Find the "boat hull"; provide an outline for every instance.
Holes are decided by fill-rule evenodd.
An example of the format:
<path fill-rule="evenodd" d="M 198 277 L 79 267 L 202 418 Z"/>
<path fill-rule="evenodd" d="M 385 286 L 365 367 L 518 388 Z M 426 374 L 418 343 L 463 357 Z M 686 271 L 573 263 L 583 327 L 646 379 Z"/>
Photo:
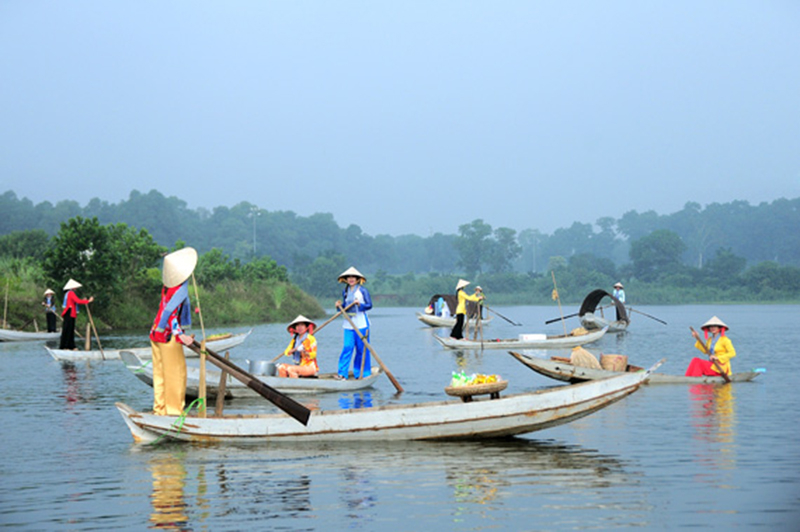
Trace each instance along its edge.
<path fill-rule="evenodd" d="M 598 330 L 607 327 L 609 333 L 618 333 L 626 331 L 630 322 L 627 320 L 620 320 L 610 321 L 593 313 L 587 313 L 579 317 L 580 319 L 581 325 L 588 330 Z"/>
<path fill-rule="evenodd" d="M 42 341 L 59 339 L 62 333 L 58 332 L 35 332 L 17 331 L 6 329 L 0 329 L 0 341 L 7 342 L 30 341 Z"/>
<path fill-rule="evenodd" d="M 429 326 L 434 327 L 450 328 L 454 327 L 456 321 L 455 317 L 446 318 L 438 316 L 430 315 L 418 312 L 417 317 L 421 322 Z M 492 317 L 488 317 L 480 321 L 483 326 L 489 325 L 492 320 Z M 470 320 L 471 325 L 475 320 Z"/>
<path fill-rule="evenodd" d="M 600 340 L 607 333 L 606 328 L 586 334 L 574 336 L 549 336 L 545 339 L 539 340 L 497 339 L 473 340 L 434 336 L 444 347 L 451 349 L 550 349 L 571 348 L 580 346 Z"/>
<path fill-rule="evenodd" d="M 121 403 L 115 404 L 136 441 L 142 443 L 152 443 L 162 438 L 193 442 L 352 441 L 367 440 L 470 440 L 514 436 L 561 425 L 603 409 L 636 391 L 650 372 L 642 372 L 601 380 L 490 399 L 478 399 L 468 402 L 458 400 L 408 405 L 396 405 L 336 411 L 314 411 L 306 426 L 283 414 L 243 415 L 232 417 L 186 417 L 182 423 L 178 416 L 162 416 L 138 412 Z"/>

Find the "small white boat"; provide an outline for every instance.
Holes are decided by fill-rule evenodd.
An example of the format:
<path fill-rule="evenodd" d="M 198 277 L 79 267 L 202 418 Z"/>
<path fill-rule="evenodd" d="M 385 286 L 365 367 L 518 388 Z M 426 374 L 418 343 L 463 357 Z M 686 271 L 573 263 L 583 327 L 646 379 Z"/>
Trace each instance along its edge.
<path fill-rule="evenodd" d="M 321 374 L 316 377 L 292 378 L 284 378 L 276 376 L 254 374 L 253 376 L 269 386 L 282 392 L 295 394 L 301 393 L 346 392 L 361 390 L 372 387 L 381 374 L 380 367 L 373 367 L 371 375 L 362 379 L 354 379 L 338 380 L 335 373 Z M 139 380 L 152 387 L 153 383 L 153 372 L 151 359 L 143 360 L 134 353 L 128 350 L 122 350 L 120 354 L 124 364 Z M 240 381 L 229 376 L 225 385 L 225 398 L 261 397 L 257 393 Z M 199 396 L 200 371 L 199 367 L 192 365 L 187 365 L 187 382 L 186 393 L 187 397 L 195 398 Z M 207 367 L 206 372 L 206 396 L 213 399 L 217 396 L 221 375 L 221 371 Z"/>
<path fill-rule="evenodd" d="M 580 316 L 581 325 L 588 330 L 596 330 L 606 327 L 609 333 L 618 333 L 626 331 L 630 323 L 629 319 L 621 320 L 615 320 L 611 321 L 602 316 L 599 316 L 592 312 L 588 312 L 585 314 Z"/>
<path fill-rule="evenodd" d="M 54 349 L 44 346 L 48 353 L 56 360 L 63 362 L 73 362 L 87 360 L 120 360 L 120 351 L 129 351 L 133 353 L 138 357 L 144 359 L 152 358 L 152 352 L 151 347 L 130 348 L 105 350 L 91 350 L 87 351 Z M 245 333 L 222 335 L 218 337 L 211 337 L 207 342 L 207 346 L 217 351 L 223 351 L 237 346 L 244 342 L 248 336 L 252 333 L 252 329 Z M 188 358 L 198 358 L 197 354 L 184 345 L 184 355 Z"/>
<path fill-rule="evenodd" d="M 595 289 L 586 296 L 583 301 L 578 314 L 582 326 L 588 330 L 595 330 L 607 327 L 609 333 L 618 333 L 626 331 L 630 323 L 630 317 L 624 304 L 618 299 L 611 294 L 601 289 Z M 610 298 L 612 307 L 608 312 L 613 312 L 618 319 L 611 320 L 604 317 L 602 308 L 600 308 L 601 314 L 596 314 L 599 303 L 605 298 Z"/>
<path fill-rule="evenodd" d="M 607 328 L 581 334 L 554 335 L 538 334 L 523 334 L 517 339 L 486 339 L 480 340 L 458 339 L 433 335 L 444 347 L 451 349 L 547 349 L 570 348 L 587 344 L 601 339 L 607 333 Z"/>
<path fill-rule="evenodd" d="M 456 317 L 444 317 L 417 312 L 417 319 L 427 325 L 433 327 L 451 328 L 456 325 Z M 481 324 L 485 326 L 491 323 L 492 317 L 490 316 L 481 320 Z M 471 326 L 475 323 L 475 319 L 469 321 Z"/>
<path fill-rule="evenodd" d="M 61 332 L 47 332 L 43 331 L 39 332 L 34 332 L 18 331 L 0 328 L 0 341 L 12 342 L 21 341 L 42 341 L 59 339 L 61 335 Z"/>
<path fill-rule="evenodd" d="M 284 413 L 211 417 L 185 416 L 162 416 L 137 411 L 122 403 L 115 404 L 137 443 L 151 443 L 164 439 L 206 443 L 211 441 L 224 442 L 328 441 L 403 440 L 472 440 L 513 436 L 561 425 L 598 411 L 636 391 L 657 365 L 650 370 L 581 384 L 562 386 L 490 399 L 477 399 L 467 402 L 456 400 L 333 411 L 314 411 L 305 425 Z"/>
<path fill-rule="evenodd" d="M 552 357 L 548 359 L 531 356 L 522 353 L 510 352 L 515 358 L 531 369 L 545 376 L 561 381 L 573 383 L 583 382 L 643 371 L 643 368 L 632 365 L 628 365 L 625 372 L 621 372 L 576 366 L 558 357 Z M 644 383 L 649 384 L 700 384 L 705 383 L 724 384 L 725 380 L 720 376 L 689 377 L 681 375 L 673 375 L 657 373 L 652 373 Z M 731 382 L 745 382 L 754 380 L 762 371 L 750 371 L 748 372 L 735 373 L 729 376 Z"/>

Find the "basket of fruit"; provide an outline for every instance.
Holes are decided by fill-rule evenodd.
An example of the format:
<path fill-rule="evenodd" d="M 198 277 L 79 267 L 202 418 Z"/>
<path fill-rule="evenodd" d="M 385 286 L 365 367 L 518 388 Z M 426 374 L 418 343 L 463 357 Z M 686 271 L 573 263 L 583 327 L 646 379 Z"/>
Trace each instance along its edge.
<path fill-rule="evenodd" d="M 467 398 L 476 395 L 490 394 L 494 399 L 498 396 L 499 392 L 505 389 L 508 385 L 508 381 L 503 379 L 498 375 L 486 375 L 480 374 L 468 376 L 463 373 L 454 373 L 451 385 L 445 388 L 445 392 L 449 395 L 463 398 Z"/>

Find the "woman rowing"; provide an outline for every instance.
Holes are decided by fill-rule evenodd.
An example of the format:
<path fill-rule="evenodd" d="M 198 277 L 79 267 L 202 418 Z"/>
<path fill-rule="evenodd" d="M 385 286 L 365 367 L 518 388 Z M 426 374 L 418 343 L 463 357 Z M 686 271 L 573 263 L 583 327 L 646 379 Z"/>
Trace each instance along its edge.
<path fill-rule="evenodd" d="M 705 341 L 701 340 L 699 334 L 692 329 L 691 334 L 696 339 L 695 347 L 709 356 L 708 360 L 696 357 L 692 359 L 684 375 L 693 377 L 706 376 L 720 376 L 723 372 L 729 376 L 731 372 L 730 360 L 737 355 L 731 341 L 725 334 L 729 327 L 717 317 L 713 317 L 700 327 L 704 331 Z"/>

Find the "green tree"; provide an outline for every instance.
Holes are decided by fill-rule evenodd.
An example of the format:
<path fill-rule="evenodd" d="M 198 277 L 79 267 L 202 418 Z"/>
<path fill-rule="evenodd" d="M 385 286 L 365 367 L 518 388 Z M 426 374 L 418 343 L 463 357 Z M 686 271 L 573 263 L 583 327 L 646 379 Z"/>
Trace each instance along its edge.
<path fill-rule="evenodd" d="M 459 226 L 459 237 L 455 240 L 454 244 L 459 254 L 459 259 L 458 264 L 464 271 L 467 276 L 473 277 L 482 271 L 482 266 L 486 261 L 487 254 L 491 252 L 491 243 L 489 238 L 492 233 L 492 227 L 488 224 L 484 223 L 482 219 L 476 219 L 470 223 Z"/>
<path fill-rule="evenodd" d="M 633 266 L 634 275 L 639 279 L 647 282 L 657 280 L 660 276 L 679 273 L 682 268 L 681 255 L 686 250 L 686 246 L 677 234 L 668 230 L 660 229 L 631 243 L 630 256 Z"/>
<path fill-rule="evenodd" d="M 520 255 L 522 250 L 521 246 L 517 243 L 515 230 L 508 228 L 502 227 L 494 230 L 494 240 L 491 247 L 491 251 L 486 258 L 486 261 L 493 273 L 504 273 L 510 271 L 513 261 Z"/>
<path fill-rule="evenodd" d="M 15 258 L 24 258 L 29 257 L 39 261 L 43 259 L 49 243 L 50 238 L 44 230 L 37 229 L 13 232 L 6 235 L 0 236 L 0 256 Z"/>

